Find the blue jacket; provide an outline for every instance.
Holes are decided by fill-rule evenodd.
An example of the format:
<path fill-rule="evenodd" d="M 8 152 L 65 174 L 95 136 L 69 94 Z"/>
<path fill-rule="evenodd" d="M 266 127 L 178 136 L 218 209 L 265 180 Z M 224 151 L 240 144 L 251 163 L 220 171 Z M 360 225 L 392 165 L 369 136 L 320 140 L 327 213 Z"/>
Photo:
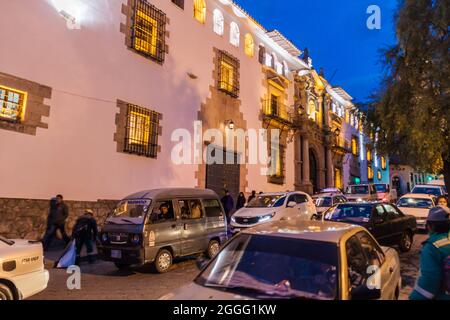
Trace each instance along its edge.
<path fill-rule="evenodd" d="M 411 300 L 430 300 L 434 299 L 439 300 L 450 300 L 450 295 L 444 291 L 443 287 L 444 279 L 443 269 L 444 265 L 443 262 L 446 257 L 450 256 L 450 241 L 449 234 L 439 234 L 433 233 L 423 244 L 420 260 L 420 275 L 417 281 L 414 289 L 409 298 Z"/>

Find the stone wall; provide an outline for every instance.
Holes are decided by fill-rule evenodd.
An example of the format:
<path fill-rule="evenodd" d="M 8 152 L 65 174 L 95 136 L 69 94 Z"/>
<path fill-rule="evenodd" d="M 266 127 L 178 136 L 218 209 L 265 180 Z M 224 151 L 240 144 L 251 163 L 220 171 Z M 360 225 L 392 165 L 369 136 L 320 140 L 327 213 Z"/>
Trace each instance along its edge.
<path fill-rule="evenodd" d="M 42 238 L 45 232 L 49 205 L 49 200 L 23 199 L 0 198 L 0 235 L 13 239 L 21 238 L 33 240 L 38 240 Z M 78 201 L 65 201 L 69 208 L 69 215 L 66 226 L 69 236 L 78 216 L 83 214 L 85 209 L 92 209 L 100 227 L 105 220 L 107 216 L 114 208 L 118 202 L 114 200 L 99 200 L 94 202 Z"/>

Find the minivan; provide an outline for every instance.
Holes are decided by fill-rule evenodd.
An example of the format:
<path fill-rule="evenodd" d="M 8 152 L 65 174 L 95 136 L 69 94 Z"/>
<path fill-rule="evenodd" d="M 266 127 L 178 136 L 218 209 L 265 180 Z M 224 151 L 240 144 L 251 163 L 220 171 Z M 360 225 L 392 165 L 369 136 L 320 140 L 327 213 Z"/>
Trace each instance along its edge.
<path fill-rule="evenodd" d="M 347 198 L 348 202 L 366 202 L 377 201 L 378 199 L 377 191 L 374 185 L 372 184 L 359 184 L 357 185 L 350 185 L 346 188 L 345 193 L 345 197 Z"/>
<path fill-rule="evenodd" d="M 209 258 L 214 257 L 227 238 L 227 227 L 224 210 L 217 194 L 213 190 L 170 188 L 143 191 L 131 195 L 120 201 L 115 209 L 107 218 L 100 234 L 98 247 L 99 255 L 102 260 L 114 262 L 117 268 L 121 269 L 128 268 L 133 265 L 143 265 L 152 264 L 155 270 L 159 273 L 167 272 L 172 265 L 174 258 L 202 253 L 206 253 Z"/>

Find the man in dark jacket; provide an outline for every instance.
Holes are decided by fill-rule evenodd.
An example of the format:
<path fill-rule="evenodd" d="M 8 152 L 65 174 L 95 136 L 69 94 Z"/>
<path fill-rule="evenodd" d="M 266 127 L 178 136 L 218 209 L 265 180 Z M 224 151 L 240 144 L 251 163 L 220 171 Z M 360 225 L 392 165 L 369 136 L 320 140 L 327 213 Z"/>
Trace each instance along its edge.
<path fill-rule="evenodd" d="M 93 210 L 87 209 L 84 214 L 84 215 L 78 218 L 72 232 L 72 237 L 76 242 L 76 260 L 75 264 L 79 266 L 82 248 L 84 244 L 86 247 L 88 258 L 89 263 L 94 263 L 94 258 L 93 245 L 98 233 L 97 223 L 93 215 Z"/>
<path fill-rule="evenodd" d="M 247 203 L 250 203 L 252 200 L 256 198 L 256 192 L 257 191 L 253 190 L 247 201 Z"/>
<path fill-rule="evenodd" d="M 51 200 L 47 224 L 47 228 L 46 233 L 43 240 L 43 245 L 44 251 L 48 250 L 52 241 L 56 234 L 57 230 L 60 230 L 63 239 L 67 244 L 70 240 L 65 230 L 65 224 L 69 214 L 68 206 L 64 203 L 62 195 L 57 195 L 57 197 Z"/>
<path fill-rule="evenodd" d="M 226 196 L 222 197 L 221 201 L 224 208 L 227 219 L 228 224 L 230 220 L 230 215 L 231 213 L 234 209 L 234 201 L 228 190 L 225 190 L 225 195 Z"/>

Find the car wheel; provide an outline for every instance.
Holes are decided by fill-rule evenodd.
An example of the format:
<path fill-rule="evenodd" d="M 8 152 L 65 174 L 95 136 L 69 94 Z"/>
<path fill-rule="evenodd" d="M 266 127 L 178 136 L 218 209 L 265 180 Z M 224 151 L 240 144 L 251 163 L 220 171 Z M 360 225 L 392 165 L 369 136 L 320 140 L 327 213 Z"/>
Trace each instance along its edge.
<path fill-rule="evenodd" d="M 161 249 L 156 256 L 154 263 L 154 267 L 157 273 L 164 273 L 168 271 L 172 265 L 173 259 L 172 255 L 170 251 L 165 249 Z"/>
<path fill-rule="evenodd" d="M 130 264 L 122 263 L 116 263 L 118 262 L 114 263 L 116 267 L 120 270 L 126 270 L 130 268 L 131 266 Z"/>
<path fill-rule="evenodd" d="M 0 283 L 0 300 L 14 300 L 14 296 L 11 290 L 8 286 L 5 285 Z"/>
<path fill-rule="evenodd" d="M 407 230 L 402 234 L 401 241 L 400 240 L 399 248 L 401 252 L 408 252 L 411 250 L 413 241 L 413 237 L 411 232 Z"/>
<path fill-rule="evenodd" d="M 219 241 L 215 240 L 211 240 L 208 245 L 207 252 L 207 257 L 210 259 L 214 258 L 216 256 L 220 249 L 220 245 Z"/>

